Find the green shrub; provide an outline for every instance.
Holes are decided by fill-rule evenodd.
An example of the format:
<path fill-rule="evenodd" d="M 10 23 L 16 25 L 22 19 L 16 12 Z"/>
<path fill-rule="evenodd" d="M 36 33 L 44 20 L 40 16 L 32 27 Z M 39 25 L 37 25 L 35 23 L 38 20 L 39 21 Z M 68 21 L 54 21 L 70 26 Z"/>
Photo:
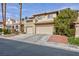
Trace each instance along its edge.
<path fill-rule="evenodd" d="M 75 45 L 79 45 L 79 38 L 71 37 L 69 37 L 68 41 L 70 42 L 68 43 Z"/>
<path fill-rule="evenodd" d="M 0 28 L 0 36 L 2 33 L 2 28 Z"/>
<path fill-rule="evenodd" d="M 11 34 L 11 30 L 9 29 L 5 29 L 4 32 L 4 34 Z M 2 28 L 0 28 L 0 34 L 2 34 Z"/>
<path fill-rule="evenodd" d="M 64 9 L 60 11 L 61 12 L 57 14 L 59 15 L 55 18 L 54 22 L 55 30 L 56 33 L 55 34 L 61 35 L 65 35 L 69 37 L 70 37 L 75 35 L 75 25 L 74 27 L 75 24 L 74 23 L 77 19 L 78 15 L 77 11 L 73 10 L 69 8 L 65 9 Z"/>
<path fill-rule="evenodd" d="M 11 34 L 11 30 L 9 29 L 5 29 L 4 34 Z"/>
<path fill-rule="evenodd" d="M 2 32 L 2 28 L 0 28 L 0 32 Z"/>

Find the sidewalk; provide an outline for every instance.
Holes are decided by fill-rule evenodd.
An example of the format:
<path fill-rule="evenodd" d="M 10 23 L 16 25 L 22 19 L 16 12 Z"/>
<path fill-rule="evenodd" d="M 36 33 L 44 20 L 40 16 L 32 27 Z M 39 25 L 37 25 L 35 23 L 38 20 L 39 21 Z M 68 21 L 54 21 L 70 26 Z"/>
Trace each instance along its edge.
<path fill-rule="evenodd" d="M 29 43 L 38 45 L 50 47 L 53 48 L 51 47 L 62 49 L 75 52 L 79 52 L 79 46 L 72 45 L 68 44 L 65 44 L 53 42 L 46 42 L 36 41 L 38 42 L 31 41 L 27 41 L 23 40 L 25 41 L 21 40 L 15 40 L 18 41 Z"/>
<path fill-rule="evenodd" d="M 0 38 L 9 39 L 14 40 L 23 39 L 24 37 L 28 37 L 32 35 L 33 34 L 28 35 L 30 34 L 17 34 L 19 35 L 14 35 L 8 36 L 4 35 L 0 35 Z"/>

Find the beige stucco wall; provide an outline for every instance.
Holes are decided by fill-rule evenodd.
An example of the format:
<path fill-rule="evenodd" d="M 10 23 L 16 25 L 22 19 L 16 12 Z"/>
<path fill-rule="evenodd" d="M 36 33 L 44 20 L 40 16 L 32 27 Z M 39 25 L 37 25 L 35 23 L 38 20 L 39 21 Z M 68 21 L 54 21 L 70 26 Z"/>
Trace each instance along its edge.
<path fill-rule="evenodd" d="M 55 12 L 53 15 L 54 18 L 58 16 L 57 15 Z"/>
<path fill-rule="evenodd" d="M 79 15 L 77 19 L 77 20 L 75 24 L 75 37 L 79 37 Z M 77 13 L 79 14 L 79 12 Z"/>
<path fill-rule="evenodd" d="M 35 23 L 34 25 L 33 21 L 28 21 L 30 22 L 26 22 L 25 25 L 25 30 L 26 34 L 29 28 L 29 32 L 33 34 L 35 34 Z M 32 32 L 30 32 L 30 31 L 31 31 Z"/>
<path fill-rule="evenodd" d="M 32 22 L 26 22 L 26 26 L 33 26 L 35 24 Z"/>
<path fill-rule="evenodd" d="M 75 24 L 75 37 L 79 37 L 79 24 Z"/>
<path fill-rule="evenodd" d="M 50 20 L 54 21 L 54 18 L 58 15 L 55 13 L 51 14 L 43 15 L 40 15 L 45 17 L 40 20 L 38 19 L 36 18 L 41 16 L 38 16 L 34 18 L 38 20 L 38 22 L 45 21 L 50 21 Z M 49 19 L 48 20 L 48 15 L 52 15 L 53 18 Z"/>
<path fill-rule="evenodd" d="M 24 31 L 26 34 L 26 19 L 24 22 Z"/>

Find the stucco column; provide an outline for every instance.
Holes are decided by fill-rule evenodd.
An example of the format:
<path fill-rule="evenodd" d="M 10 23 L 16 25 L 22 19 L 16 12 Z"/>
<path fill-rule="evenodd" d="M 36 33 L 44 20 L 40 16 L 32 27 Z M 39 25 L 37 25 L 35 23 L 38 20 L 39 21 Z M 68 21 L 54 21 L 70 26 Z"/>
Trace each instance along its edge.
<path fill-rule="evenodd" d="M 26 33 L 26 23 L 28 22 L 24 21 L 24 33 Z"/>
<path fill-rule="evenodd" d="M 18 32 L 22 32 L 20 30 L 20 25 L 18 25 L 18 30 L 17 28 Z"/>
<path fill-rule="evenodd" d="M 53 23 L 52 25 L 52 35 L 53 35 L 55 31 L 55 27 Z"/>
<path fill-rule="evenodd" d="M 33 34 L 36 34 L 36 25 L 35 24 L 37 20 L 35 18 L 33 21 L 34 25 L 33 23 Z"/>
<path fill-rule="evenodd" d="M 76 24 L 75 25 L 75 37 L 79 37 L 79 23 L 78 23 Z"/>

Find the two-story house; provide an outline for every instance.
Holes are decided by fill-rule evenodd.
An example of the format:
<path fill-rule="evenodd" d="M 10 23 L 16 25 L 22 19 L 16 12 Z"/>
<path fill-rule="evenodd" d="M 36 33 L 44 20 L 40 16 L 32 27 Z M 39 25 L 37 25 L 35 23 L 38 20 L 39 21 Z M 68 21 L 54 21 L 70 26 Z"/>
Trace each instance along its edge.
<path fill-rule="evenodd" d="M 34 15 L 28 19 L 26 21 L 26 33 L 29 34 L 53 34 L 54 30 L 54 23 L 53 22 L 55 17 L 57 16 L 58 12 L 59 11 L 55 11 L 53 12 L 43 13 Z"/>
<path fill-rule="evenodd" d="M 55 30 L 54 27 L 54 18 L 57 17 L 57 16 L 59 12 L 60 11 L 52 11 L 54 12 L 50 12 L 38 14 L 34 15 L 26 20 L 25 25 L 25 30 L 24 31 L 28 34 L 53 34 Z M 73 26 L 71 25 L 74 29 L 75 27 L 75 37 L 79 37 L 79 17 L 78 15 L 77 21 L 73 23 Z M 79 11 L 77 10 L 76 10 L 78 13 L 79 15 Z"/>

